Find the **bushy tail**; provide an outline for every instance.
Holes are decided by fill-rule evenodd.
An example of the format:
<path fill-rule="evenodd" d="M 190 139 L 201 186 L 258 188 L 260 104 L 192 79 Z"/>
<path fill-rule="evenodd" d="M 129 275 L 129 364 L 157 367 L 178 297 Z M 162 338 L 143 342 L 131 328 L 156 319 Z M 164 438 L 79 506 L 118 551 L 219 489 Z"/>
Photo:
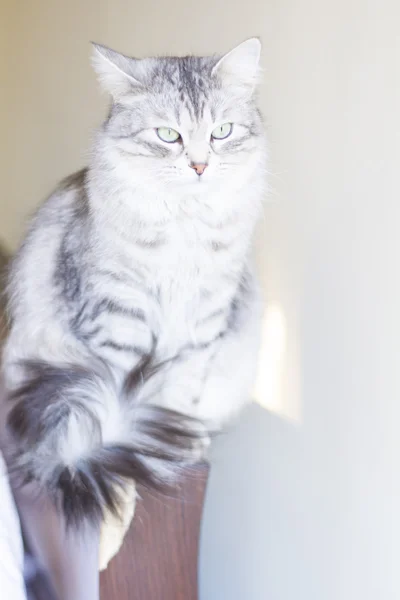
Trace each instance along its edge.
<path fill-rule="evenodd" d="M 158 488 L 170 484 L 179 468 L 198 459 L 203 445 L 204 429 L 199 422 L 174 411 L 152 405 L 139 396 L 144 384 L 156 372 L 151 356 L 147 356 L 127 377 L 122 386 L 118 385 L 106 368 L 101 372 L 73 365 L 55 366 L 39 361 L 27 361 L 22 364 L 26 374 L 23 384 L 10 394 L 11 408 L 8 418 L 8 427 L 12 437 L 11 473 L 22 483 L 37 482 L 42 489 L 46 489 L 63 511 L 68 522 L 78 524 L 82 519 L 101 520 L 106 509 L 118 514 L 121 489 L 126 481 L 133 478 L 138 484 Z"/>

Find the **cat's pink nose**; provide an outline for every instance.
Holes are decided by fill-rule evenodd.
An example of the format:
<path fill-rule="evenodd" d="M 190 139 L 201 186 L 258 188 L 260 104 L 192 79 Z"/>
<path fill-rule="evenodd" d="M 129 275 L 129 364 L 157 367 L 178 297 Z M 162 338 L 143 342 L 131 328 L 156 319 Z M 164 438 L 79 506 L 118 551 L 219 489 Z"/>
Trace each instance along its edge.
<path fill-rule="evenodd" d="M 203 174 L 208 165 L 205 163 L 191 163 L 190 166 L 193 170 L 194 169 L 199 176 Z"/>

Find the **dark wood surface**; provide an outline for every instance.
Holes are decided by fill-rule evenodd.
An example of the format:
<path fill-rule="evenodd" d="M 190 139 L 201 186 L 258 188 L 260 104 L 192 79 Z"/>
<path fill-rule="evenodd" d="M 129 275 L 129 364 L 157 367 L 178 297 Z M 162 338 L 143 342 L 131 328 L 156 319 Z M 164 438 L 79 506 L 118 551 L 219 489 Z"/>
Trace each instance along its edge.
<path fill-rule="evenodd" d="M 142 498 L 138 503 L 134 519 L 120 552 L 111 562 L 107 570 L 100 575 L 101 600 L 198 600 L 197 565 L 200 527 L 208 470 L 204 465 L 191 470 L 183 478 L 173 498 L 140 490 Z"/>

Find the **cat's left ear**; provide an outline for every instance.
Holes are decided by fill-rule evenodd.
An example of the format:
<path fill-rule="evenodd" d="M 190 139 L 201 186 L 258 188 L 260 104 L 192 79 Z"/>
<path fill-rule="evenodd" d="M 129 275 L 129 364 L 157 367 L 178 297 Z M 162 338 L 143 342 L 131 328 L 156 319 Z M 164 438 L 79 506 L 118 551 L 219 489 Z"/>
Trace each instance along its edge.
<path fill-rule="evenodd" d="M 226 85 L 237 85 L 245 87 L 252 91 L 258 82 L 260 70 L 259 66 L 261 50 L 261 41 L 257 38 L 250 38 L 242 43 L 226 54 L 220 59 L 213 68 L 212 74 L 220 77 Z"/>
<path fill-rule="evenodd" d="M 127 93 L 142 89 L 143 69 L 142 60 L 128 57 L 102 45 L 98 44 L 92 42 L 93 49 L 92 62 L 100 83 L 103 88 L 112 95 L 115 99 Z"/>

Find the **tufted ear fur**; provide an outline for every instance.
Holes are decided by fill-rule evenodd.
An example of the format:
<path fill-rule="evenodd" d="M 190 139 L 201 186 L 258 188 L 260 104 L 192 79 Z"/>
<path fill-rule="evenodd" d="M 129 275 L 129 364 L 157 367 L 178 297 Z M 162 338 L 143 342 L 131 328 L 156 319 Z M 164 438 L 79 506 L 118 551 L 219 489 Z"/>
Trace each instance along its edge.
<path fill-rule="evenodd" d="M 100 44 L 92 43 L 93 47 L 92 63 L 97 75 L 101 86 L 115 98 L 125 94 L 144 87 L 145 68 L 144 67 L 145 60 L 142 60 L 128 57 Z"/>
<path fill-rule="evenodd" d="M 253 90 L 257 83 L 259 71 L 259 64 L 261 49 L 261 41 L 257 38 L 251 38 L 236 47 L 221 58 L 214 67 L 212 74 L 220 77 L 226 85 L 232 84 L 246 87 Z"/>

